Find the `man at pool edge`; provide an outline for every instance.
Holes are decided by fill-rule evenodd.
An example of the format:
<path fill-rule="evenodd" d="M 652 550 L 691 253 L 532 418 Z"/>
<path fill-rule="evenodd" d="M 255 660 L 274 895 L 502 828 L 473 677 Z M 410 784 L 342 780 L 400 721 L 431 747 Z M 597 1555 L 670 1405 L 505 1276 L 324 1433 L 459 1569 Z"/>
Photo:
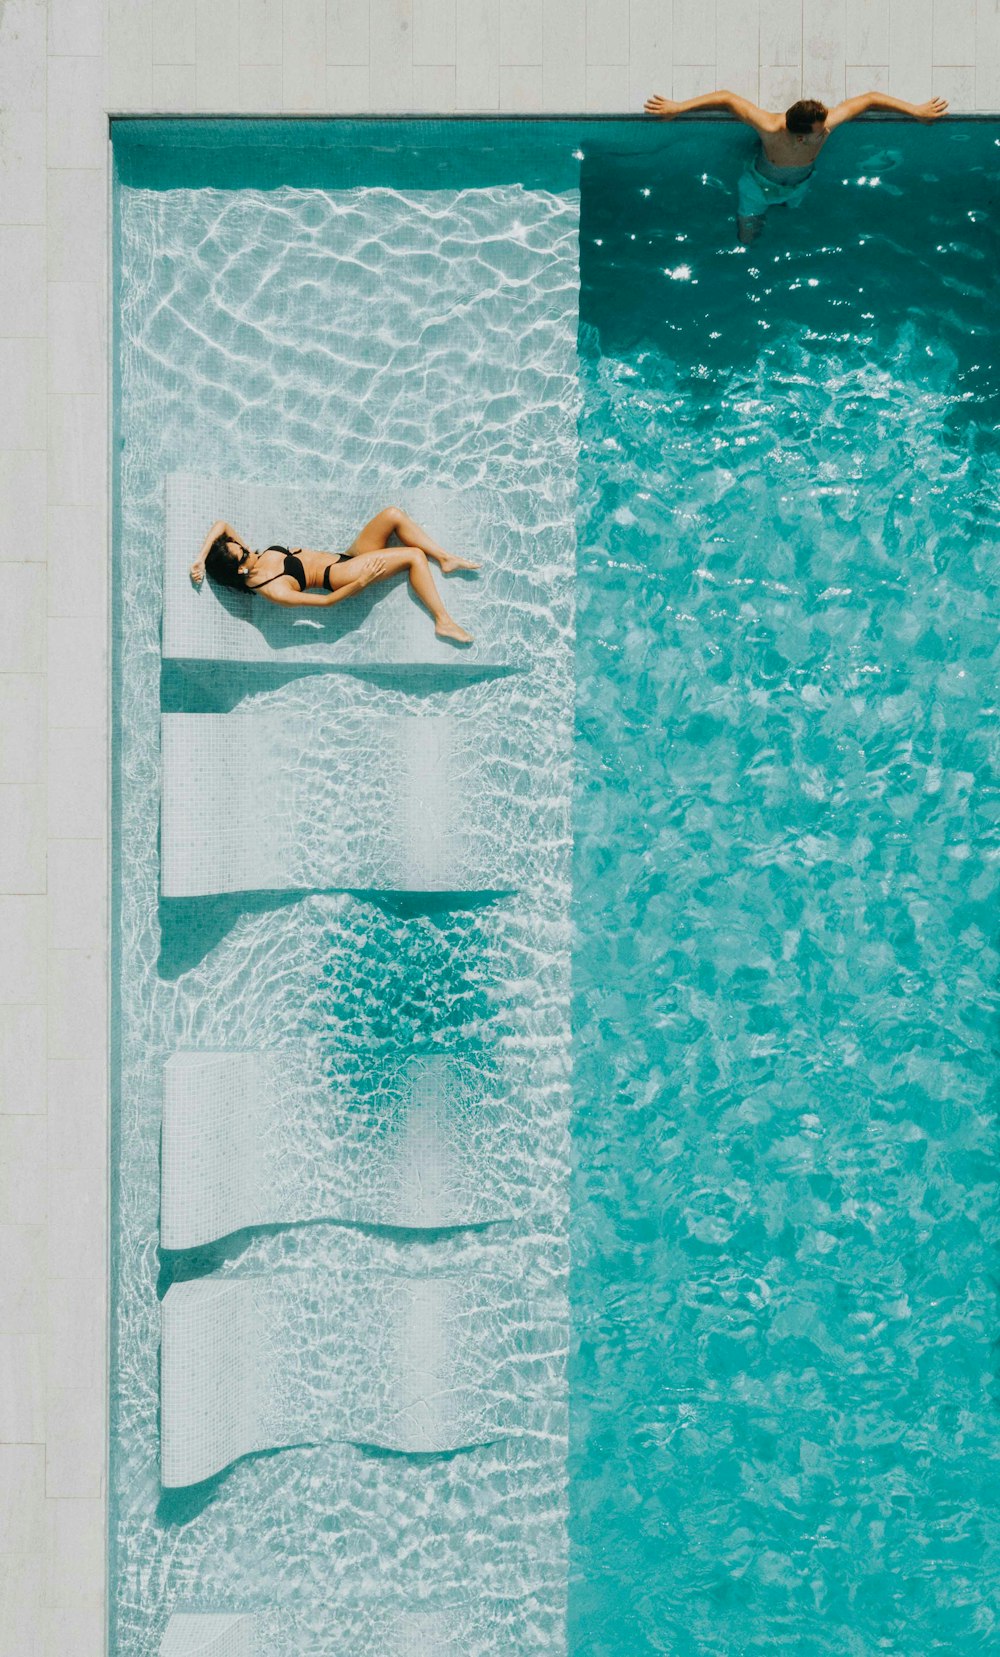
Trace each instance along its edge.
<path fill-rule="evenodd" d="M 935 96 L 919 106 L 872 90 L 842 101 L 829 110 L 819 101 L 808 99 L 796 101 L 784 114 L 763 110 L 748 100 L 724 89 L 677 102 L 657 94 L 645 102 L 646 113 L 668 120 L 691 110 L 726 108 L 760 136 L 760 151 L 749 161 L 739 181 L 737 230 L 740 242 L 750 246 L 762 232 L 767 212 L 774 206 L 798 207 L 804 198 L 818 154 L 833 130 L 869 110 L 888 110 L 905 114 L 925 123 L 935 121 L 945 114 L 949 105 Z"/>

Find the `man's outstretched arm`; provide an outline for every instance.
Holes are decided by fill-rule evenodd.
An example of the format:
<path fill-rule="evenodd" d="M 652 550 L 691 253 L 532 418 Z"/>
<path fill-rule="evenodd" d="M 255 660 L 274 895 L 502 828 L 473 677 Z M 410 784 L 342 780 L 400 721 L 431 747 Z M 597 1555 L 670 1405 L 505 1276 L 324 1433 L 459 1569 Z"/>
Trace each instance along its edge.
<path fill-rule="evenodd" d="M 663 119 L 672 119 L 680 114 L 700 109 L 721 108 L 728 109 L 739 119 L 762 134 L 777 131 L 781 124 L 781 117 L 760 108 L 748 100 L 728 90 L 720 90 L 679 102 L 659 95 L 651 96 L 645 103 L 645 112 Z"/>
<path fill-rule="evenodd" d="M 892 97 L 872 90 L 843 101 L 835 106 L 828 115 L 826 125 L 830 129 L 845 123 L 870 110 L 887 110 L 902 113 L 924 122 L 933 122 L 947 113 L 948 105 L 945 100 L 934 97 L 919 105 Z"/>

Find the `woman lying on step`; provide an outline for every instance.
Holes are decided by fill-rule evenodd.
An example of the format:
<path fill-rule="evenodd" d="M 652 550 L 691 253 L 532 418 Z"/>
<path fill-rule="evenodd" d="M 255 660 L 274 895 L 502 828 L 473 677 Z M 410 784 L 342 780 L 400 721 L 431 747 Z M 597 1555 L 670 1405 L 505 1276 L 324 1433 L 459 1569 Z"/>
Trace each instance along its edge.
<path fill-rule="evenodd" d="M 261 592 L 265 598 L 283 606 L 327 606 L 341 602 L 366 587 L 406 569 L 413 592 L 434 618 L 436 635 L 460 645 L 471 642 L 471 636 L 452 619 L 443 604 L 430 571 L 428 560 L 436 562 L 443 573 L 478 569 L 478 564 L 446 553 L 401 509 L 389 506 L 366 524 L 347 551 L 340 554 L 274 544 L 259 552 L 251 550 L 231 525 L 221 520 L 212 525 L 190 573 L 193 583 L 200 585 L 206 573 L 218 584 L 242 591 Z M 402 544 L 389 548 L 388 541 L 394 533 Z"/>

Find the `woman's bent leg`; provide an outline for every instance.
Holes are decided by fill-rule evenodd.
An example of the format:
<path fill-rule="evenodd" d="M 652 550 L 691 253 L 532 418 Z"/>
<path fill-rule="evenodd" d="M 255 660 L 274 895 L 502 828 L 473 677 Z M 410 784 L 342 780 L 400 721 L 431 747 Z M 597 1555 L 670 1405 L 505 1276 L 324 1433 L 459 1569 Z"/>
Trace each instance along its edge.
<path fill-rule="evenodd" d="M 437 590 L 423 550 L 412 545 L 380 551 L 383 571 L 377 579 L 383 580 L 406 569 L 413 592 L 433 617 L 438 635 L 458 643 L 471 642 L 471 636 L 455 622 L 446 609 Z M 349 560 L 333 567 L 330 573 L 331 586 L 338 587 L 346 585 L 357 579 L 364 558 L 373 554 L 360 553 Z"/>
<path fill-rule="evenodd" d="M 444 574 L 457 569 L 477 569 L 479 564 L 449 554 L 399 507 L 388 507 L 365 525 L 349 550 L 350 556 L 386 548 L 391 535 L 395 533 L 402 544 L 416 548 L 439 564 Z"/>

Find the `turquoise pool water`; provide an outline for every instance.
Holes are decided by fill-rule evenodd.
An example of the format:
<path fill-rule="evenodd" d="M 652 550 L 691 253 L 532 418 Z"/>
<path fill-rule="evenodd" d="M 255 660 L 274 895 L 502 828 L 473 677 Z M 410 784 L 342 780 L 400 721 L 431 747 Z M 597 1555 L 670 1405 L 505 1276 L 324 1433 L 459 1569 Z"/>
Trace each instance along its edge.
<path fill-rule="evenodd" d="M 997 143 L 991 123 L 859 125 L 830 144 L 805 208 L 775 215 L 752 253 L 734 247 L 730 208 L 748 136 L 723 124 L 550 123 L 119 123 L 116 144 L 119 453 L 116 567 L 116 1088 L 111 1510 L 112 1652 L 154 1657 L 170 1612 L 255 1611 L 270 1657 L 459 1652 L 464 1657 L 901 1653 L 989 1651 L 997 1644 L 996 1405 L 996 771 Z M 419 486 L 490 491 L 523 524 L 577 520 L 571 1148 L 567 1141 L 568 873 L 559 839 L 542 894 L 461 902 L 340 891 L 160 903 L 157 887 L 160 712 L 258 708 L 335 725 L 347 704 L 493 718 L 500 703 L 537 734 L 539 763 L 556 766 L 574 606 L 560 581 L 537 604 L 545 645 L 534 673 L 449 687 L 253 669 L 161 666 L 159 635 L 164 476 L 183 469 L 306 489 L 363 482 L 388 499 Z M 248 1458 L 206 1486 L 164 1493 L 158 1479 L 158 1296 L 197 1276 L 444 1272 L 564 1297 L 569 1259 L 569 1465 L 564 1430 L 414 1459 L 338 1441 Z M 158 1250 L 160 1084 L 170 1051 L 254 1046 L 299 1053 L 348 1083 L 347 1109 L 378 1119 L 370 1066 L 450 1049 L 503 1062 L 516 1083 L 518 1156 L 542 1122 L 533 1204 L 511 1225 L 430 1236 L 332 1222 L 262 1229 L 175 1257 Z M 484 225 L 541 255 L 499 333 L 476 310 L 490 251 Z M 580 293 L 541 230 L 580 192 Z M 331 287 L 330 220 L 353 197 L 347 276 Z M 385 314 L 366 309 L 405 244 L 414 257 Z M 572 388 L 544 321 L 579 327 Z M 542 1354 L 556 1418 L 565 1401 L 561 1349 Z M 426 191 L 447 192 L 446 236 L 429 233 Z M 522 410 L 493 396 L 526 363 Z"/>
<path fill-rule="evenodd" d="M 380 124 L 320 128 L 196 125 L 190 149 L 158 125 L 118 136 L 116 205 L 119 392 L 116 552 L 116 1054 L 110 1574 L 114 1657 L 160 1657 L 208 1636 L 173 1618 L 244 1616 L 224 1633 L 235 1657 L 414 1657 L 560 1650 L 566 1622 L 567 1264 L 574 555 L 578 428 L 579 171 L 565 135 L 530 154 L 522 127 L 456 153 L 451 130 L 401 128 L 380 160 Z M 393 658 L 318 673 L 294 660 L 162 659 L 165 555 L 187 567 L 218 507 L 212 494 L 237 484 L 295 492 L 332 512 L 349 496 L 358 522 L 423 490 L 463 507 L 450 521 L 499 581 L 512 558 L 509 672 L 468 657 L 416 671 Z M 161 1128 L 172 1073 L 191 1113 L 168 1189 L 182 1223 L 192 1218 L 206 1157 L 249 1198 L 240 1224 L 181 1230 L 196 1246 L 162 1247 Z M 420 845 L 439 826 L 454 887 L 360 889 L 357 855 L 397 830 L 393 812 Z M 247 1053 L 269 1067 L 260 1133 L 244 1136 L 254 1085 L 242 1116 L 210 1131 L 220 1097 L 200 1090 L 198 1071 Z M 450 1176 L 449 1135 L 466 1165 L 496 1169 L 494 1214 L 434 1206 Z M 409 1107 L 413 1056 L 449 1066 L 442 1134 Z M 292 755 L 281 790 L 239 757 L 247 718 Z M 196 850 L 209 880 L 171 898 L 160 873 L 170 848 Z M 404 721 L 440 718 L 451 738 L 414 778 L 408 756 L 432 752 Z M 266 891 L 259 854 L 275 850 L 307 889 Z M 230 719 L 211 769 L 176 754 Z M 198 509 L 176 508 L 191 476 L 214 481 Z M 371 763 L 346 799 L 344 776 L 359 754 Z M 474 605 L 476 587 L 454 580 L 452 603 Z M 402 1173 L 410 1195 L 404 1208 L 385 1199 Z M 469 876 L 484 854 L 507 879 Z M 274 1176 L 260 1192 L 255 1161 L 263 1152 Z M 216 785 L 225 797 L 212 829 L 208 802 Z"/>
<path fill-rule="evenodd" d="M 845 131 L 825 151 L 807 208 L 774 214 L 752 254 L 735 251 L 726 218 L 741 139 L 732 129 L 684 129 L 658 158 L 586 157 L 582 179 L 582 417 L 578 624 L 571 1530 L 571 1649 L 587 1656 L 984 1652 L 997 1645 L 997 856 L 997 140 L 989 123 L 931 131 L 893 124 Z"/>

